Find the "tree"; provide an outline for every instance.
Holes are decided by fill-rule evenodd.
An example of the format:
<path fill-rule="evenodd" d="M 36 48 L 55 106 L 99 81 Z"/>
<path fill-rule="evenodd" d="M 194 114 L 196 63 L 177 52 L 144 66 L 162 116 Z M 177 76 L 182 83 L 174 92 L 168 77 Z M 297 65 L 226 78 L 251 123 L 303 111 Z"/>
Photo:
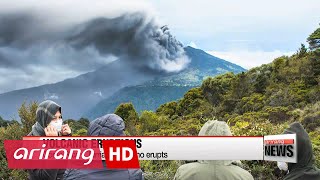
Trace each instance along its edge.
<path fill-rule="evenodd" d="M 279 82 L 286 82 L 287 73 L 286 75 L 283 71 L 285 68 L 288 61 L 288 57 L 286 56 L 282 56 L 277 58 L 272 62 L 273 73 L 272 71 L 272 73 L 273 81 L 277 82 L 281 81 Z"/>
<path fill-rule="evenodd" d="M 258 75 L 256 79 L 256 82 L 254 84 L 255 91 L 258 93 L 264 93 L 266 88 L 268 84 L 268 77 L 266 76 L 262 73 Z"/>
<path fill-rule="evenodd" d="M 319 48 L 320 48 L 320 28 L 316 29 L 307 39 L 308 44 L 309 42 L 309 46 L 311 50 L 315 50 Z"/>
<path fill-rule="evenodd" d="M 265 98 L 262 94 L 256 93 L 254 93 L 247 97 L 243 97 L 238 105 L 237 110 L 240 114 L 242 114 L 246 112 L 257 111 L 261 109 L 264 105 L 264 98 Z"/>
<path fill-rule="evenodd" d="M 83 129 L 80 129 L 73 134 L 73 136 L 86 136 L 87 134 L 87 129 L 81 128 Z"/>
<path fill-rule="evenodd" d="M 128 135 L 136 135 L 137 131 L 136 130 L 136 125 L 139 118 L 138 114 L 135 109 L 132 103 L 131 102 L 129 103 L 123 103 L 118 106 L 115 111 L 115 115 L 116 114 L 122 118 L 124 120 L 127 132 L 130 134 Z"/>
<path fill-rule="evenodd" d="M 8 121 L 4 120 L 0 115 L 0 127 L 6 127 L 8 125 Z"/>
<path fill-rule="evenodd" d="M 140 122 L 142 127 L 142 132 L 144 133 L 149 132 L 153 132 L 158 130 L 162 124 L 159 122 L 159 118 L 157 114 L 151 111 L 143 111 L 141 114 L 140 118 Z"/>
<path fill-rule="evenodd" d="M 22 129 L 25 134 L 27 134 L 31 131 L 32 127 L 32 125 L 34 125 L 36 121 L 36 112 L 38 105 L 38 103 L 34 101 L 32 102 L 31 102 L 27 105 L 26 106 L 26 102 L 23 102 L 21 106 L 18 111 L 19 117 L 20 117 L 23 128 L 24 129 Z"/>
<path fill-rule="evenodd" d="M 204 96 L 210 103 L 214 105 L 218 105 L 223 100 L 223 96 L 231 89 L 231 84 L 230 82 L 234 80 L 236 76 L 232 73 L 227 73 L 223 75 L 222 75 L 212 78 L 210 77 L 203 81 L 201 88 L 202 92 L 203 92 Z"/>
<path fill-rule="evenodd" d="M 232 83 L 231 88 L 232 97 L 238 100 L 242 98 L 249 94 L 249 90 L 250 84 L 248 81 L 248 75 L 246 73 L 242 72 L 242 73 L 237 74 L 235 79 Z"/>
<path fill-rule="evenodd" d="M 156 110 L 156 113 L 160 115 L 169 115 L 167 116 L 171 117 L 176 114 L 177 102 L 175 101 L 171 101 L 173 102 L 169 102 L 162 105 Z"/>
<path fill-rule="evenodd" d="M 14 120 L 15 119 L 8 121 L 9 120 L 4 120 L 0 115 L 0 127 L 6 127 L 10 125 L 16 124 L 20 125 L 18 121 Z"/>
<path fill-rule="evenodd" d="M 133 114 L 136 118 L 137 120 L 138 118 L 138 114 L 135 109 L 133 104 L 130 102 L 128 103 L 121 103 L 116 109 L 114 113 L 116 114 L 126 121 L 128 119 L 132 112 L 133 112 Z"/>
<path fill-rule="evenodd" d="M 304 57 L 307 53 L 307 49 L 304 44 L 301 44 L 301 46 L 297 52 L 298 57 Z"/>
<path fill-rule="evenodd" d="M 86 118 L 80 118 L 78 121 L 78 123 L 86 127 L 87 128 L 89 128 L 90 121 Z"/>
<path fill-rule="evenodd" d="M 19 124 L 15 123 L 14 124 L 8 125 L 6 128 L 2 127 L 0 129 L 0 175 L 1 179 L 27 179 L 27 175 L 26 171 L 22 170 L 12 169 L 8 169 L 8 166 L 6 158 L 6 154 L 4 148 L 4 140 L 21 140 L 23 136 L 27 135 L 22 131 L 22 130 L 21 126 Z"/>
<path fill-rule="evenodd" d="M 178 103 L 177 110 L 178 115 L 183 116 L 184 116 L 188 115 L 192 113 L 197 109 L 199 108 L 201 104 L 204 99 L 204 97 L 202 94 L 202 90 L 199 88 L 192 88 L 194 89 L 190 89 Z"/>

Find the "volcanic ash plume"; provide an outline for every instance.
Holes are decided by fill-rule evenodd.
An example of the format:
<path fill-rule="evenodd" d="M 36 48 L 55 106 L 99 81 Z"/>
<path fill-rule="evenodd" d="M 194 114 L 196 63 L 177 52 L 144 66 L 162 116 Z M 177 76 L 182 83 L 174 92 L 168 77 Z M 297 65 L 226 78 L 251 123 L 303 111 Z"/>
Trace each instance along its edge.
<path fill-rule="evenodd" d="M 0 88 L 0 93 L 14 89 L 26 88 L 44 84 L 57 82 L 98 69 L 117 59 L 123 64 L 122 71 L 128 71 L 133 69 L 145 74 L 175 72 L 182 70 L 188 65 L 189 60 L 184 51 L 183 46 L 169 31 L 168 27 L 159 25 L 153 17 L 141 11 L 136 11 L 128 13 L 121 13 L 112 16 L 104 15 L 97 15 L 72 19 L 67 17 L 69 10 L 63 11 L 63 14 L 48 13 L 47 9 L 43 8 L 38 11 L 23 10 L 0 12 Z M 18 82 L 17 85 L 12 85 L 12 82 Z M 63 20 L 68 18 L 68 22 Z"/>
<path fill-rule="evenodd" d="M 100 17 L 91 19 L 83 22 L 72 25 L 64 26 L 49 24 L 50 18 L 46 20 L 27 13 L 22 13 L 18 14 L 10 14 L 0 16 L 0 23 L 4 26 L 0 26 L 0 50 L 1 61 L 9 62 L 12 64 L 30 64 L 35 63 L 39 65 L 53 63 L 57 64 L 62 63 L 71 64 L 74 69 L 77 60 L 86 67 L 96 63 L 101 65 L 101 59 L 112 55 L 130 62 L 129 64 L 140 67 L 147 67 L 159 71 L 172 72 L 179 71 L 186 67 L 189 61 L 184 52 L 183 45 L 171 35 L 167 26 L 159 26 L 153 19 L 149 18 L 144 13 L 132 13 L 113 18 Z M 66 56 L 69 61 L 65 62 Z M 20 54 L 19 58 L 15 57 Z M 33 59 L 32 63 L 29 59 Z"/>
<path fill-rule="evenodd" d="M 76 27 L 76 33 L 67 38 L 66 40 L 73 48 L 82 49 L 92 45 L 102 54 L 111 54 L 118 57 L 122 57 L 135 65 L 144 66 L 157 70 L 163 70 L 168 72 L 179 71 L 186 67 L 189 60 L 184 52 L 183 45 L 171 35 L 167 26 L 158 26 L 153 19 L 149 20 L 143 13 L 136 13 L 134 14 L 127 14 L 113 19 L 103 18 L 97 18 Z"/>

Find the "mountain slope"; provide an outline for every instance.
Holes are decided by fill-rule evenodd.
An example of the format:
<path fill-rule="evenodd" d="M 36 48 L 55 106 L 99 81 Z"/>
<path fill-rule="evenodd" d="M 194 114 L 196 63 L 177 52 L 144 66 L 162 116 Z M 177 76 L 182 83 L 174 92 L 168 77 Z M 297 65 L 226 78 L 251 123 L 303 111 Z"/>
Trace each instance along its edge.
<path fill-rule="evenodd" d="M 92 120 L 96 118 L 105 114 L 114 112 L 115 108 L 120 104 L 126 102 L 132 102 L 134 105 L 136 110 L 139 112 L 143 110 L 152 110 L 156 109 L 159 105 L 179 98 L 192 87 L 188 86 L 151 86 L 140 85 L 136 86 L 127 87 L 123 88 L 111 96 L 99 102 L 91 111 L 87 113 L 87 114 L 83 116 Z"/>
<path fill-rule="evenodd" d="M 147 82 L 137 86 L 125 87 L 111 96 L 101 101 L 83 116 L 90 119 L 94 119 L 107 113 L 112 113 L 119 104 L 125 102 L 132 102 L 138 112 L 145 110 L 154 110 L 161 104 L 181 98 L 188 90 L 196 86 L 199 86 L 205 77 L 214 76 L 228 72 L 232 72 L 237 73 L 245 71 L 242 67 L 208 54 L 201 50 L 190 47 L 185 48 L 186 53 L 191 60 L 189 66 L 184 70 L 178 73 L 157 77 L 153 80 L 147 81 Z"/>
<path fill-rule="evenodd" d="M 185 48 L 186 55 L 192 60 L 186 69 L 182 71 L 177 74 L 162 76 L 146 83 L 146 85 L 157 85 L 164 86 L 162 85 L 170 86 L 174 85 L 183 86 L 197 86 L 201 84 L 202 80 L 207 77 L 225 73 L 228 72 L 232 72 L 237 73 L 242 72 L 246 70 L 240 66 L 234 64 L 227 61 L 211 55 L 207 53 L 202 50 L 193 48 L 189 46 Z"/>
<path fill-rule="evenodd" d="M 91 72 L 53 84 L 48 84 L 36 87 L 9 92 L 0 95 L 0 115 L 6 119 L 16 119 L 17 115 L 17 110 L 24 101 L 36 101 L 40 102 L 46 99 L 50 99 L 56 101 L 62 106 L 64 118 L 79 118 L 102 100 L 108 97 L 124 87 L 145 84 L 143 85 L 178 86 L 194 86 L 199 85 L 203 78 L 207 76 L 211 76 L 229 71 L 238 72 L 243 71 L 244 69 L 227 61 L 217 58 L 206 53 L 204 51 L 195 49 L 187 46 L 185 50 L 191 61 L 188 67 L 184 70 L 180 72 L 166 74 L 162 72 L 156 72 L 149 69 L 138 68 L 132 64 L 128 64 L 129 61 L 125 61 L 120 59 L 112 62 L 101 68 Z M 185 92 L 186 88 L 179 89 L 175 88 L 178 93 L 165 100 L 177 99 Z M 156 101 L 153 107 L 156 107 L 159 103 L 164 101 Z M 129 96 L 135 97 L 134 93 Z M 124 97 L 122 100 L 126 100 Z"/>
<path fill-rule="evenodd" d="M 97 70 L 72 78 L 53 84 L 48 84 L 36 87 L 13 91 L 1 94 L 0 95 L 0 115 L 6 119 L 17 119 L 17 110 L 24 101 L 36 101 L 40 102 L 46 99 L 50 99 L 55 101 L 62 106 L 64 118 L 80 118 L 83 113 L 102 99 L 109 96 L 123 87 L 140 84 L 159 75 L 157 73 L 147 70 L 142 71 L 140 69 L 129 66 L 120 60 L 116 60 Z"/>

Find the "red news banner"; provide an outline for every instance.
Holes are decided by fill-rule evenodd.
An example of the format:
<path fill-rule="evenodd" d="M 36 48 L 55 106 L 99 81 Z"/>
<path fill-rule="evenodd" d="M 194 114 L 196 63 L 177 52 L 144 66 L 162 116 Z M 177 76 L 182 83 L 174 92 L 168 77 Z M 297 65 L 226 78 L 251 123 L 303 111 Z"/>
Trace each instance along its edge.
<path fill-rule="evenodd" d="M 103 168 L 100 145 L 97 140 L 5 140 L 4 143 L 9 168 L 14 169 L 63 169 L 67 168 L 86 169 L 96 169 Z M 134 140 L 125 140 L 123 141 L 102 141 L 104 154 L 108 157 L 112 157 L 106 159 L 107 168 L 139 168 L 139 164 L 135 142 Z M 125 160 L 126 164 L 122 164 Z"/>
<path fill-rule="evenodd" d="M 270 143 L 276 141 L 263 141 L 266 140 L 276 140 L 280 138 L 268 138 L 260 136 L 256 137 L 240 136 L 187 136 L 183 137 L 179 136 L 163 137 L 147 136 L 139 137 L 82 137 L 32 137 L 28 136 L 23 138 L 25 140 L 6 140 L 4 142 L 9 168 L 18 169 L 56 169 L 73 168 L 77 169 L 86 168 L 92 169 L 103 168 L 102 161 L 105 161 L 108 168 L 139 168 L 139 160 L 262 160 L 265 158 L 264 153 L 264 147 Z M 289 139 L 282 135 L 280 139 Z M 289 158 L 288 161 L 295 161 Z M 267 160 L 273 160 L 272 157 Z"/>

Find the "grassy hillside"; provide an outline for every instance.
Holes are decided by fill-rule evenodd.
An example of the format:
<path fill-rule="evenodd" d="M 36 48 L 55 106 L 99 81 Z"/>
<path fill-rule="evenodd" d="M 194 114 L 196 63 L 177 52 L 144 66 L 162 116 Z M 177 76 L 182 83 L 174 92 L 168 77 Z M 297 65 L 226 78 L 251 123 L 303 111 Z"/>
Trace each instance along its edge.
<path fill-rule="evenodd" d="M 238 74 L 228 73 L 215 77 L 210 77 L 203 81 L 202 86 L 189 90 L 181 100 L 166 103 L 160 106 L 155 112 L 147 111 L 142 112 L 141 117 L 131 115 L 135 112 L 134 107 L 130 104 L 122 104 L 117 108 L 116 113 L 124 117 L 131 130 L 128 130 L 128 134 L 135 135 L 197 135 L 202 125 L 208 120 L 216 119 L 228 122 L 234 135 L 259 135 L 280 134 L 291 122 L 298 121 L 304 125 L 312 140 L 317 167 L 320 167 L 320 65 L 319 32 L 318 28 L 307 40 L 311 42 L 310 37 L 314 37 L 312 41 L 313 45 L 308 49 L 302 44 L 295 54 L 289 57 L 285 56 L 277 58 L 271 63 L 254 68 L 246 72 Z M 169 161 L 162 162 L 142 161 L 141 165 L 147 173 L 147 179 L 171 179 L 179 165 L 185 162 Z M 244 162 L 245 168 L 251 172 L 256 179 L 281 179 L 283 174 L 277 172 L 276 163 L 272 162 L 252 161 Z"/>

